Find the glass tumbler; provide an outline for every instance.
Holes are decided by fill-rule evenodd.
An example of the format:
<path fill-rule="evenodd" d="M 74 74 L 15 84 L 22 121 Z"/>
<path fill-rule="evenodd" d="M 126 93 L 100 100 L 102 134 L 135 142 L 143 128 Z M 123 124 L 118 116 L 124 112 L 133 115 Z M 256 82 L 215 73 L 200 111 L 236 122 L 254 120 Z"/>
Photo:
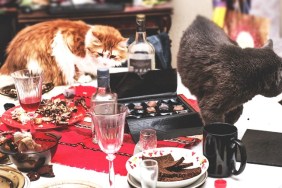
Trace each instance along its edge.
<path fill-rule="evenodd" d="M 144 188 L 156 188 L 158 176 L 158 165 L 157 161 L 150 159 L 145 159 L 147 160 L 143 160 L 140 164 L 140 168 L 141 182 L 141 187 Z"/>
<path fill-rule="evenodd" d="M 157 139 L 156 130 L 152 129 L 144 129 L 140 131 L 139 145 L 140 150 L 142 151 L 150 149 L 155 149 L 157 146 Z"/>

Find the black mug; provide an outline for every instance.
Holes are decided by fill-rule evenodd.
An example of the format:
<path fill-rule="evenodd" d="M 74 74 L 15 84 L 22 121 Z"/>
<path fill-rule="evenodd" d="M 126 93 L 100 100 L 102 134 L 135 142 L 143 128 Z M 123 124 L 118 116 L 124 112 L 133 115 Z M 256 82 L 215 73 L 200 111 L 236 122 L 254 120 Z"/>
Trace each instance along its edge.
<path fill-rule="evenodd" d="M 246 148 L 242 142 L 238 138 L 237 128 L 233 125 L 226 123 L 212 123 L 204 126 L 203 131 L 203 154 L 209 160 L 208 176 L 213 177 L 221 178 L 241 174 L 245 168 L 247 160 Z M 236 159 L 237 149 L 239 149 L 241 159 L 240 166 L 238 170 L 236 168 Z"/>

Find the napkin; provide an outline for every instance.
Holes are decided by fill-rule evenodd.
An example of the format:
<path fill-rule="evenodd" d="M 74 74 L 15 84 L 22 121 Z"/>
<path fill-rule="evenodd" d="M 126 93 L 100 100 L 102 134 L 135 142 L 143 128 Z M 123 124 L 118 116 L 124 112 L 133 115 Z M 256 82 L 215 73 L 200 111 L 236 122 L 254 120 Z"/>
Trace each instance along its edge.
<path fill-rule="evenodd" d="M 265 131 L 257 130 L 247 129 L 244 135 L 243 134 L 242 142 L 245 144 L 247 153 L 247 162 L 250 163 L 266 165 L 277 166 L 282 166 L 282 157 L 281 159 L 282 153 L 282 133 Z M 237 157 L 239 161 L 239 154 Z"/>

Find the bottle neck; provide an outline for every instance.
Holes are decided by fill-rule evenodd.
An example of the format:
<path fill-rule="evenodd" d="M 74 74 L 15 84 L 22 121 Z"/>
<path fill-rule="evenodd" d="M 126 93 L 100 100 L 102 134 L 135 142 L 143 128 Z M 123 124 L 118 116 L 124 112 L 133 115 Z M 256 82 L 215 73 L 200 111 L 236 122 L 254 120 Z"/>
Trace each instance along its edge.
<path fill-rule="evenodd" d="M 110 80 L 109 77 L 103 77 L 99 78 L 98 76 L 97 83 L 98 81 L 98 86 L 97 90 L 99 93 L 103 92 L 101 93 L 111 92 L 110 84 Z"/>
<path fill-rule="evenodd" d="M 146 40 L 146 32 L 136 32 L 135 41 L 138 42 L 145 42 Z"/>
<path fill-rule="evenodd" d="M 145 20 L 137 20 L 137 25 L 136 32 L 135 41 L 142 42 L 142 41 L 146 41 L 146 33 L 145 24 Z"/>
<path fill-rule="evenodd" d="M 146 32 L 145 25 L 145 20 L 138 20 L 136 21 L 137 25 L 136 31 L 139 32 Z"/>

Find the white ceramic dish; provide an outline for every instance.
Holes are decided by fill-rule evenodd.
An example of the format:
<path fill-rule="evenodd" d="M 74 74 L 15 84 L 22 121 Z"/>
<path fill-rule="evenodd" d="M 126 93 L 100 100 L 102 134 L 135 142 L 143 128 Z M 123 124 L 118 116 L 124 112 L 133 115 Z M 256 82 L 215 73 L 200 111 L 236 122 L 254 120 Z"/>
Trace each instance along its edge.
<path fill-rule="evenodd" d="M 15 168 L 8 166 L 0 166 L 0 187 L 10 187 L 25 188 L 29 188 L 30 186 L 30 181 L 28 177 L 26 175 L 19 171 Z"/>
<path fill-rule="evenodd" d="M 208 173 L 207 172 L 205 173 L 197 180 L 193 183 L 185 187 L 186 188 L 197 188 L 205 183 L 206 180 L 208 176 Z M 127 180 L 129 184 L 130 185 L 135 188 L 141 188 L 141 183 L 139 182 L 133 177 L 129 174 L 127 176 Z"/>
<path fill-rule="evenodd" d="M 29 179 L 24 173 L 23 175 L 25 179 L 25 183 L 23 188 L 30 188 L 30 184 L 31 184 Z"/>
<path fill-rule="evenodd" d="M 126 168 L 129 174 L 139 182 L 141 181 L 140 174 L 140 169 L 139 165 L 142 160 L 142 156 L 150 156 L 155 157 L 168 154 L 171 153 L 171 154 L 176 161 L 182 157 L 186 158 L 185 159 L 184 162 L 193 162 L 193 166 L 187 168 L 190 168 L 201 167 L 201 173 L 195 177 L 179 181 L 164 182 L 158 181 L 157 182 L 157 187 L 162 188 L 169 188 L 173 187 L 175 188 L 188 186 L 198 180 L 202 175 L 206 173 L 207 170 L 209 165 L 208 161 L 205 156 L 204 156 L 193 151 L 188 149 L 171 147 L 167 147 L 165 148 L 158 148 L 150 150 L 147 150 L 136 154 L 127 160 L 126 164 Z"/>
<path fill-rule="evenodd" d="M 40 188 L 101 188 L 103 187 L 95 183 L 90 181 L 78 180 L 58 180 L 60 181 L 55 181 L 51 183 L 50 183 L 40 186 Z"/>

